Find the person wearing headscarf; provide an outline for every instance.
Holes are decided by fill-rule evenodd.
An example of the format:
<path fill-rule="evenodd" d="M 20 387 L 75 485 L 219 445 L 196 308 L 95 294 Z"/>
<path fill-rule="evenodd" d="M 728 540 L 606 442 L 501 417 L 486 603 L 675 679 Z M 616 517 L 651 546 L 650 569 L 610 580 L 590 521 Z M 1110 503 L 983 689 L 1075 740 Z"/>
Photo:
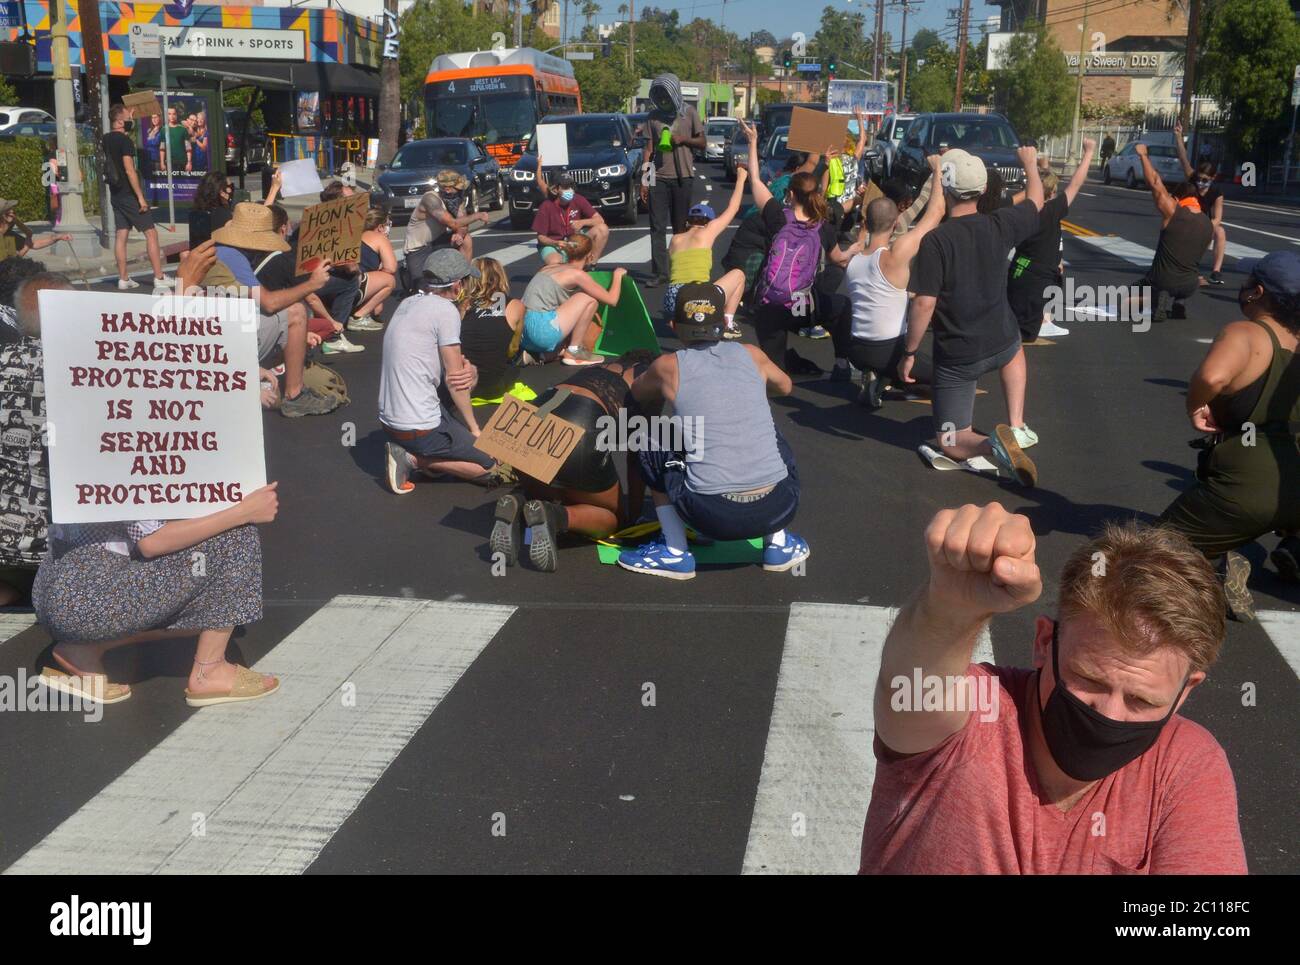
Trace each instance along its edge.
<path fill-rule="evenodd" d="M 649 96 L 653 106 L 647 124 L 648 139 L 646 159 L 642 169 L 641 189 L 649 207 L 651 236 L 651 288 L 667 284 L 669 273 L 667 231 L 670 224 L 675 234 L 685 231 L 694 175 L 692 150 L 704 150 L 706 139 L 704 128 L 696 108 L 683 102 L 680 81 L 674 73 L 664 73 L 655 77 L 650 86 Z"/>

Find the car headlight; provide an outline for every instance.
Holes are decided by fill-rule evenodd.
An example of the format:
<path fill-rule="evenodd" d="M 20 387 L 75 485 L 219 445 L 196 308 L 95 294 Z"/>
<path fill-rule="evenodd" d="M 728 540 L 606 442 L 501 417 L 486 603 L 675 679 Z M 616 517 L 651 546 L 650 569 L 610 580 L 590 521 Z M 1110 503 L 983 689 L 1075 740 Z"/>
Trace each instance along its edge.
<path fill-rule="evenodd" d="M 627 166 L 622 163 L 598 168 L 596 174 L 596 178 L 610 178 L 623 176 L 627 171 Z"/>
<path fill-rule="evenodd" d="M 531 181 L 535 180 L 535 173 L 531 171 L 516 168 L 512 170 L 511 175 L 513 180 L 518 181 Z"/>

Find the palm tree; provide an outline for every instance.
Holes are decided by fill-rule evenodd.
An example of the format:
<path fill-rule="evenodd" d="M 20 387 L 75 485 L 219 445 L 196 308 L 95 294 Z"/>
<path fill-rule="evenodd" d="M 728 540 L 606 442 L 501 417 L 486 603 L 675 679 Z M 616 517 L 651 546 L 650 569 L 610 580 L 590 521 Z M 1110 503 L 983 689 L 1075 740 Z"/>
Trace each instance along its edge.
<path fill-rule="evenodd" d="M 581 8 L 581 15 L 586 19 L 585 27 L 590 28 L 595 17 L 599 14 L 600 8 L 600 4 L 594 0 L 583 0 Z"/>

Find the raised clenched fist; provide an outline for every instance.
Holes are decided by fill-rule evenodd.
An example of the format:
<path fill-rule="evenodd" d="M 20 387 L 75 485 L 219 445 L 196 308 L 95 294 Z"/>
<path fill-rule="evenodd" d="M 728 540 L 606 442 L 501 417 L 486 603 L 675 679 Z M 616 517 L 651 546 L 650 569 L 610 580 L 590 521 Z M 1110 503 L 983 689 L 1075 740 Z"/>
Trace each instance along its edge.
<path fill-rule="evenodd" d="M 945 509 L 936 514 L 927 528 L 925 536 L 930 566 L 930 578 L 927 596 L 928 604 L 938 612 L 982 618 L 995 613 L 1008 612 L 1035 601 L 1042 591 L 1041 575 L 1035 561 L 1035 538 L 1027 517 L 1008 513 L 999 503 L 994 502 L 982 507 L 967 504 L 958 509 Z"/>

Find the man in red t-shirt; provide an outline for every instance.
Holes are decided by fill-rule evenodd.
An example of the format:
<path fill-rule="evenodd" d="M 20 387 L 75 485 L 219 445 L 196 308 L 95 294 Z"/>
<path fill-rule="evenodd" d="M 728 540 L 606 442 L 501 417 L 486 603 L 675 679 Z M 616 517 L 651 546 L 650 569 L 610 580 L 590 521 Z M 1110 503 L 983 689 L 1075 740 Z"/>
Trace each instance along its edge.
<path fill-rule="evenodd" d="M 584 197 L 575 192 L 573 178 L 565 172 L 543 188 L 550 197 L 540 205 L 531 228 L 536 232 L 540 255 L 544 266 L 560 263 L 566 260 L 563 245 L 567 236 L 581 232 L 592 241 L 591 264 L 596 264 L 608 241 L 609 229 L 603 218 Z"/>
<path fill-rule="evenodd" d="M 1037 617 L 1032 670 L 970 664 L 972 650 L 989 617 L 1033 603 L 1042 590 L 1030 521 L 994 503 L 939 511 L 925 533 L 931 577 L 899 615 L 885 643 L 874 699 L 876 775 L 864 830 L 860 869 L 863 873 L 1238 874 L 1247 872 L 1238 819 L 1235 785 L 1224 751 L 1207 730 L 1175 713 L 1217 656 L 1225 628 L 1223 591 L 1205 558 L 1173 531 L 1137 525 L 1113 526 L 1073 554 L 1062 572 L 1057 618 Z"/>

